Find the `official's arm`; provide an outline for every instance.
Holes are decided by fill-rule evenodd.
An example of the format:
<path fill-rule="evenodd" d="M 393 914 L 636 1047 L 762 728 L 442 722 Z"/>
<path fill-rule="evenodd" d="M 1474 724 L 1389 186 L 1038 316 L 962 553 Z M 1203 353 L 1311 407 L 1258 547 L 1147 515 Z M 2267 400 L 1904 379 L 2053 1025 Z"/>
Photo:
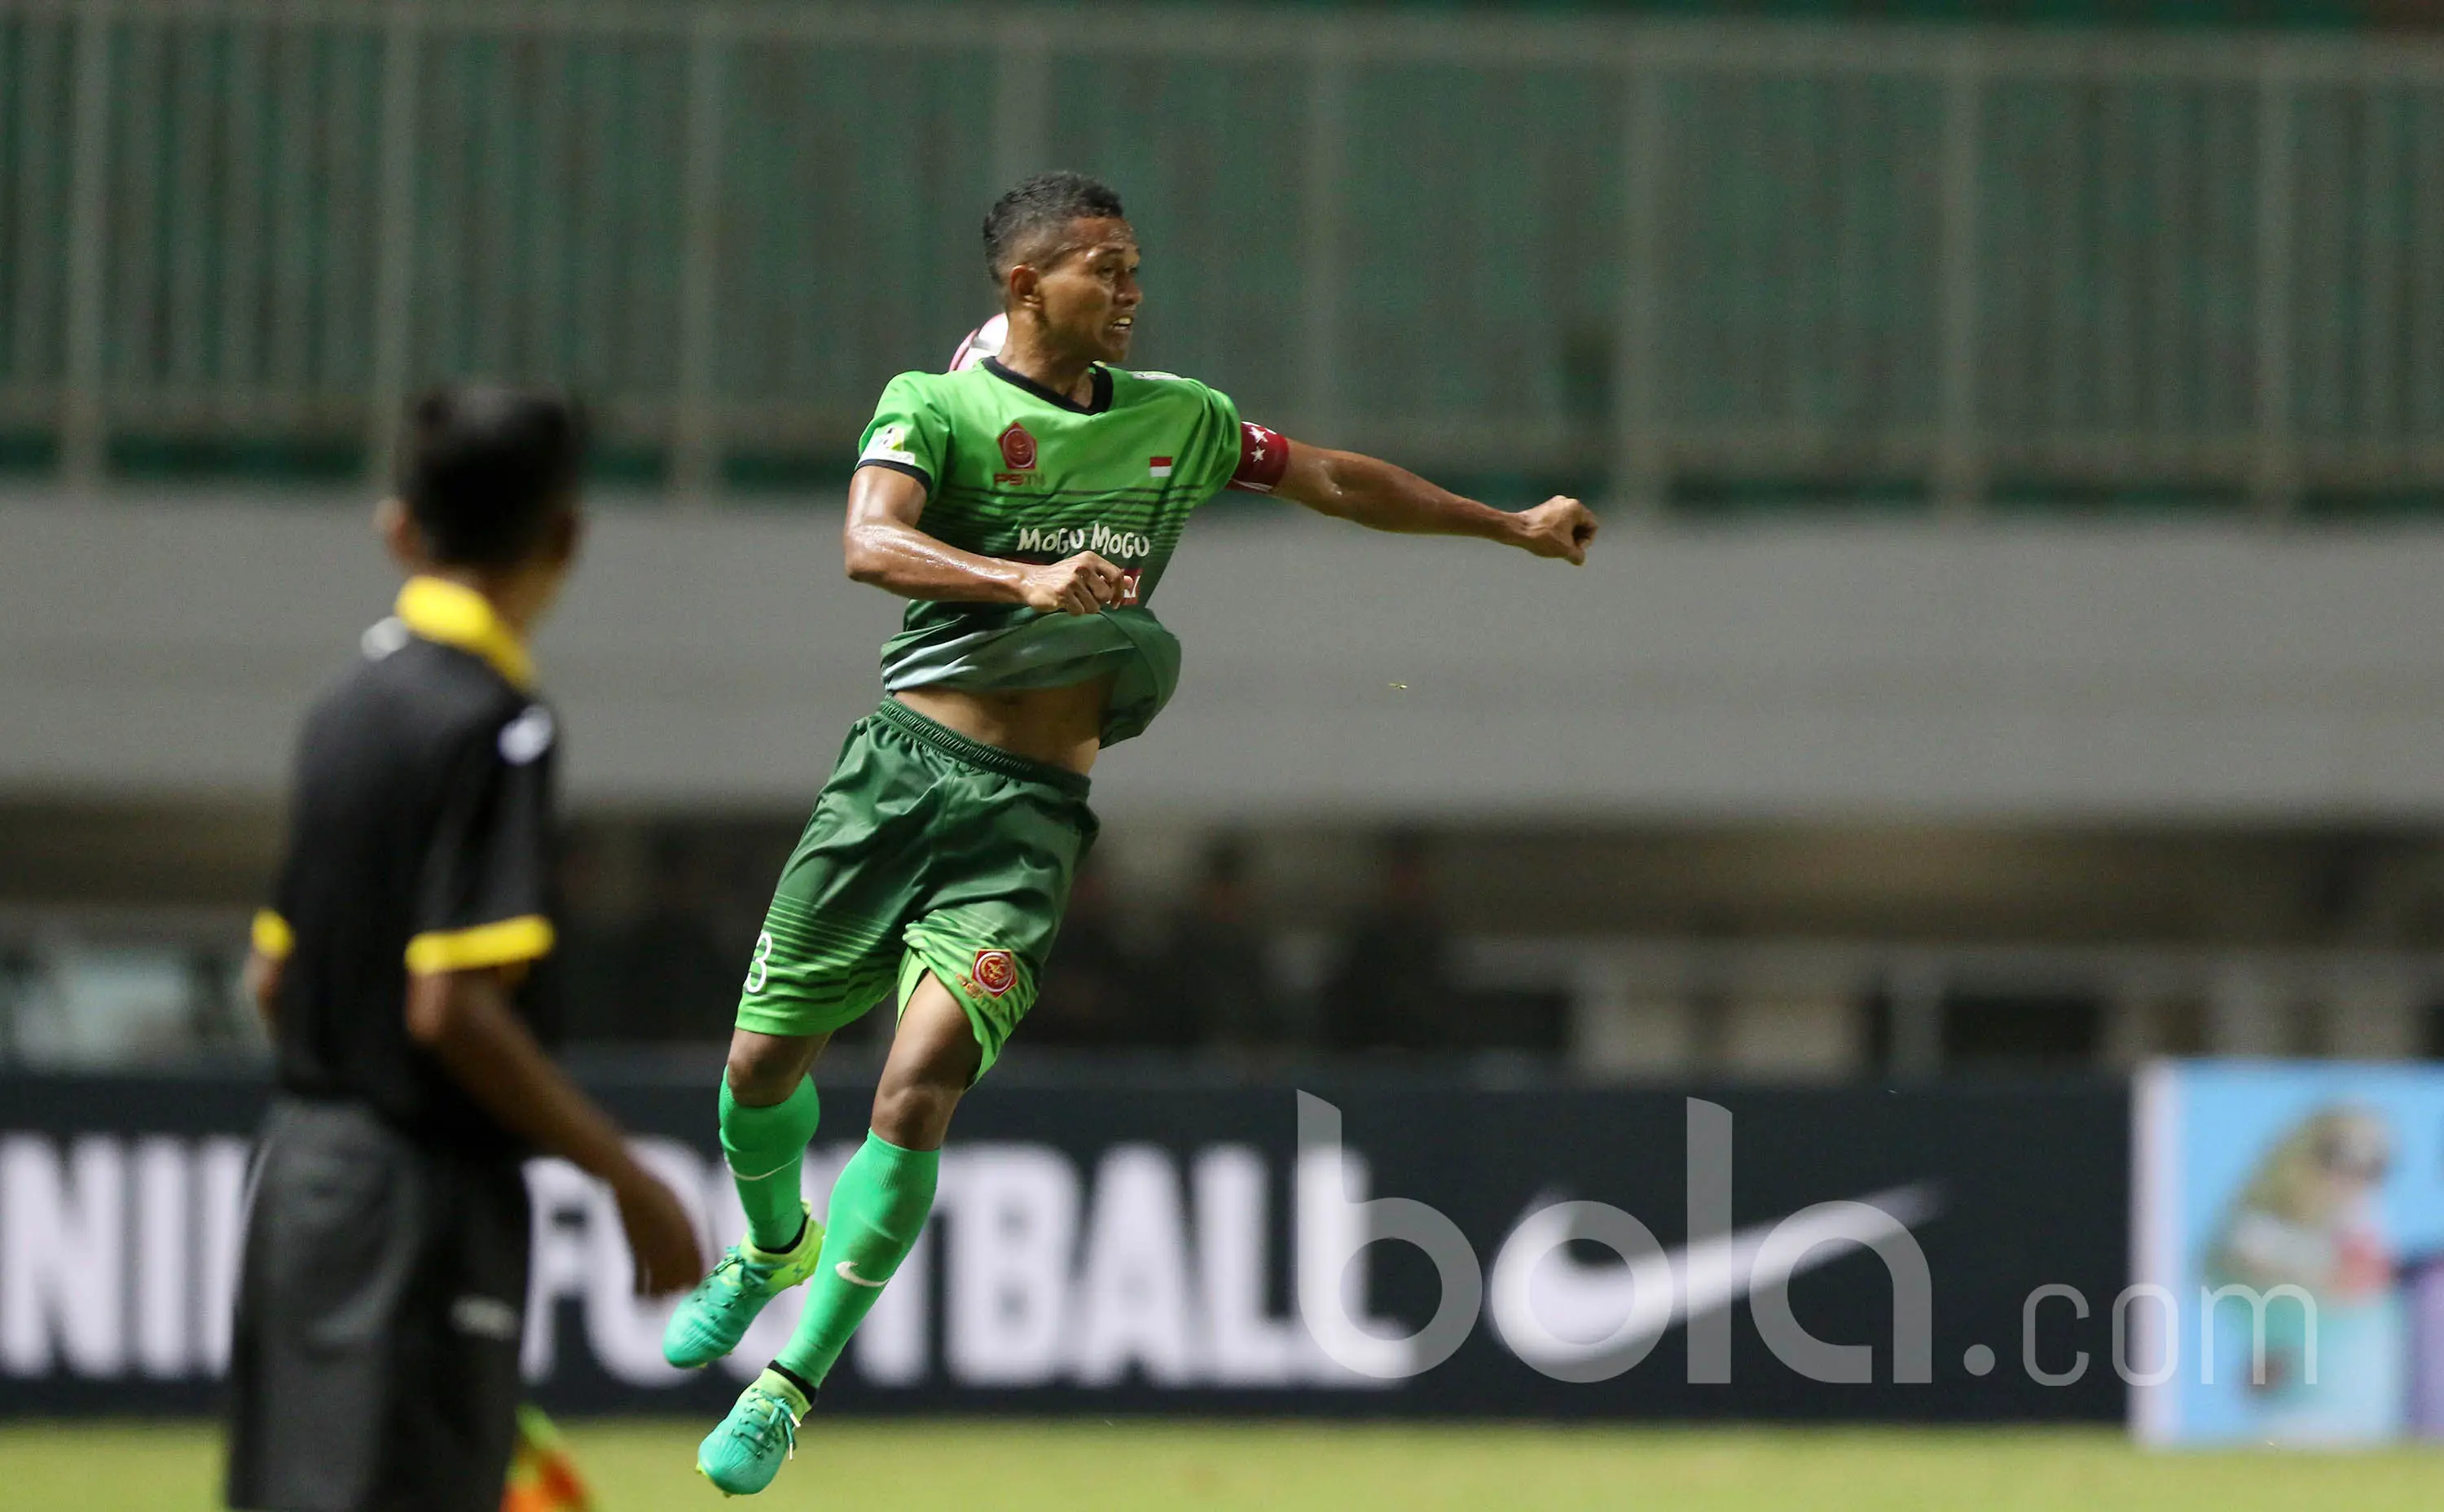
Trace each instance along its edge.
<path fill-rule="evenodd" d="M 676 1196 L 631 1155 L 616 1124 L 550 1060 L 511 1000 L 510 986 L 554 946 L 547 882 L 551 854 L 547 710 L 533 707 L 469 727 L 457 754 L 422 865 L 412 935 L 405 946 L 406 990 L 402 1006 L 405 1031 L 498 1124 L 604 1181 L 615 1194 L 636 1264 L 638 1289 L 650 1295 L 679 1290 L 702 1276 L 704 1267 L 692 1221 Z M 509 739 L 513 728 L 546 730 L 540 745 Z"/>
<path fill-rule="evenodd" d="M 501 968 L 491 968 L 410 975 L 405 1011 L 409 1035 L 431 1053 L 480 1107 L 507 1129 L 606 1183 L 618 1201 L 636 1253 L 639 1290 L 657 1295 L 685 1287 L 704 1273 L 691 1225 L 670 1192 L 630 1154 L 620 1128 L 551 1060 L 507 1002 Z"/>
<path fill-rule="evenodd" d="M 258 947 L 250 951 L 244 968 L 243 979 L 246 989 L 254 1004 L 267 1035 L 276 1035 L 278 1031 L 278 997 L 287 964 L 283 958 L 267 954 Z"/>

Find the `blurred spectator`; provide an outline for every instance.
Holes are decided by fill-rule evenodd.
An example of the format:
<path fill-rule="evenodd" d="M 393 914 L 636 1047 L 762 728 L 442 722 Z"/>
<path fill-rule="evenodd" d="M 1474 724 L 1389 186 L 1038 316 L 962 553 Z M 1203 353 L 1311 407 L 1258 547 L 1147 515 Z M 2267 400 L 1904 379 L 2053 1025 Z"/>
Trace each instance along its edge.
<path fill-rule="evenodd" d="M 1383 844 L 1376 895 L 1348 922 L 1339 946 L 1337 968 L 1328 982 L 1323 1010 L 1326 1044 L 1337 1051 L 1446 1048 L 1476 1040 L 1451 963 L 1448 932 L 1435 899 L 1425 844 L 1417 836 L 1397 835 Z"/>
<path fill-rule="evenodd" d="M 191 1048 L 210 1053 L 231 1053 L 256 1050 L 265 1042 L 255 1023 L 251 1005 L 240 1001 L 238 964 L 219 951 L 202 950 L 188 958 L 190 1022 L 186 1027 L 186 1044 L 171 1049 Z"/>
<path fill-rule="evenodd" d="M 1039 985 L 1038 1001 L 1028 1016 L 1023 1038 L 1028 1044 L 1071 1047 L 1103 1047 L 1165 1042 L 1163 1017 L 1175 1010 L 1156 1000 L 1145 968 L 1126 948 L 1116 926 L 1107 874 L 1090 858 L 1081 869 L 1074 881 L 1069 908 Z"/>
<path fill-rule="evenodd" d="M 721 948 L 710 918 L 713 895 L 700 857 L 683 842 L 667 838 L 655 845 L 648 869 L 645 913 L 630 932 L 632 1013 L 627 1038 L 641 1041 L 726 1040 L 734 1019 L 746 960 Z"/>
<path fill-rule="evenodd" d="M 30 953 L 21 949 L 0 950 L 0 1065 L 21 1055 L 19 1017 L 22 1004 L 31 995 L 38 968 Z"/>
<path fill-rule="evenodd" d="M 1175 919 L 1160 978 L 1170 1012 L 1176 1015 L 1176 1031 L 1161 1042 L 1243 1050 L 1283 1046 L 1295 1038 L 1283 995 L 1273 978 L 1265 936 L 1257 923 L 1246 856 L 1237 844 L 1225 840 L 1209 845 L 1189 906 Z"/>
<path fill-rule="evenodd" d="M 550 965 L 564 1032 L 573 1041 L 619 1043 L 721 1040 L 731 1023 L 745 953 L 722 949 L 709 916 L 713 898 L 701 855 L 683 840 L 666 836 L 645 849 L 639 868 L 636 852 L 618 838 L 579 831 L 564 846 L 559 873 L 562 929 Z"/>
<path fill-rule="evenodd" d="M 559 1027 L 568 1039 L 578 1041 L 624 1041 L 635 1037 L 627 941 L 610 899 L 607 848 L 583 829 L 570 834 L 561 847 L 558 869 L 559 910 L 555 949 L 546 963 Z"/>

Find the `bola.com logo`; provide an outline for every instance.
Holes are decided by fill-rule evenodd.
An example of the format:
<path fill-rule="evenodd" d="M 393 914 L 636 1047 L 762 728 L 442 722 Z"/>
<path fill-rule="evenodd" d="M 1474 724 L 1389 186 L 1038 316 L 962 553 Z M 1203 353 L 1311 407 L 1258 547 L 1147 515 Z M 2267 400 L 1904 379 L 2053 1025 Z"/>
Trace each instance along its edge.
<path fill-rule="evenodd" d="M 1302 1324 L 1330 1360 L 1361 1375 L 1394 1381 L 1434 1370 L 1460 1348 L 1484 1316 L 1512 1354 L 1546 1376 L 1573 1384 L 1604 1381 L 1637 1367 L 1674 1326 L 1687 1326 L 1690 1384 L 1731 1381 L 1731 1305 L 1746 1300 L 1762 1340 L 1791 1372 L 1820 1384 L 1862 1385 L 1874 1381 L 1873 1345 L 1819 1339 L 1795 1316 L 1788 1292 L 1796 1277 L 1861 1247 L 1881 1259 L 1892 1283 L 1891 1382 L 1907 1386 L 1934 1380 L 1933 1273 L 1911 1226 L 1935 1215 L 1938 1194 L 1925 1183 L 1809 1207 L 1769 1223 L 1732 1228 L 1733 1116 L 1716 1103 L 1687 1099 L 1686 1171 L 1690 1242 L 1669 1253 L 1638 1217 L 1607 1203 L 1567 1200 L 1532 1210 L 1510 1229 L 1487 1274 L 1460 1226 L 1431 1205 L 1398 1196 L 1360 1200 L 1344 1189 L 1341 1112 L 1330 1103 L 1302 1092 L 1298 1103 L 1300 1260 L 1295 1297 Z M 1434 1263 L 1440 1298 L 1429 1322 L 1404 1337 L 1351 1317 L 1342 1276 L 1365 1246 L 1381 1241 L 1412 1244 Z M 2169 1288 L 2143 1282 L 2123 1288 L 2111 1306 L 2111 1369 L 2128 1386 L 2157 1387 L 2181 1370 L 2182 1306 Z M 2235 1301 L 2248 1309 L 2250 1384 L 2268 1383 L 2268 1308 L 2285 1301 L 2299 1308 L 2301 1380 L 2314 1386 L 2319 1364 L 2317 1302 L 2301 1286 L 2201 1286 L 2196 1318 L 2201 1383 L 2215 1384 L 2218 1307 Z M 2046 1317 L 2066 1309 L 2075 1322 L 2091 1318 L 2090 1300 L 2075 1286 L 2052 1282 L 2031 1290 L 2020 1309 L 2019 1360 L 2029 1380 L 2048 1388 L 2075 1385 L 2090 1371 L 2090 1352 L 2071 1349 L 2059 1369 L 2044 1363 L 2040 1337 Z M 1989 1344 L 1966 1348 L 1960 1365 L 1972 1376 L 1990 1375 L 1999 1360 Z M 1573 1240 L 1610 1249 L 1620 1263 L 1590 1267 L 1566 1258 Z"/>

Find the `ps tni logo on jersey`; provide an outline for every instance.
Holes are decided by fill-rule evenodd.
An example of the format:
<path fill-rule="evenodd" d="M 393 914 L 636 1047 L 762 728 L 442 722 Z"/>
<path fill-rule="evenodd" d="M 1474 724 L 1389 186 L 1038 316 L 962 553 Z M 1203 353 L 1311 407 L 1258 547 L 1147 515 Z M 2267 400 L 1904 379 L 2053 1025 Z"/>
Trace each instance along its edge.
<path fill-rule="evenodd" d="M 1038 446 L 1035 439 L 1021 423 L 1014 421 L 1000 433 L 998 441 L 1005 470 L 995 473 L 995 485 L 1025 485 L 1033 481 L 1031 475 L 1037 467 Z"/>

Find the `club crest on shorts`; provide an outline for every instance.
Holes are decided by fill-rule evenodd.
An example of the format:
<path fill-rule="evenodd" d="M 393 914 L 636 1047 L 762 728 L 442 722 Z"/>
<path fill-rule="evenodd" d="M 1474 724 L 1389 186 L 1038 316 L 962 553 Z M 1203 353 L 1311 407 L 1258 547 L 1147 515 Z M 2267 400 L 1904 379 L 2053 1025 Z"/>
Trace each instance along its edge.
<path fill-rule="evenodd" d="M 972 989 L 997 999 L 1003 996 L 1017 983 L 1017 968 L 1014 956 L 1007 950 L 987 949 L 976 951 L 970 978 L 970 984 Z"/>

